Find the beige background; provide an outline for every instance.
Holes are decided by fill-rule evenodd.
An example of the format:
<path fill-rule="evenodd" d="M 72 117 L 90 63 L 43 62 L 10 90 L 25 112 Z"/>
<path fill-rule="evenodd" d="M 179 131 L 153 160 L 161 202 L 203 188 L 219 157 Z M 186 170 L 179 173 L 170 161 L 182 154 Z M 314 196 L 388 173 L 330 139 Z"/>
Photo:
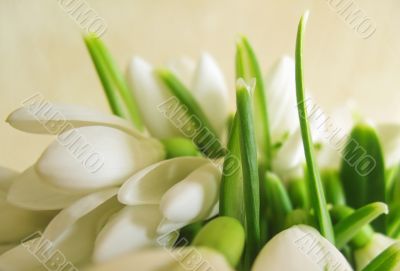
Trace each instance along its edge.
<path fill-rule="evenodd" d="M 235 39 L 241 33 L 247 35 L 253 43 L 264 69 L 268 68 L 281 54 L 293 55 L 295 34 L 298 19 L 305 9 L 310 9 L 311 15 L 305 44 L 306 80 L 318 103 L 326 110 L 345 103 L 348 98 L 356 98 L 363 113 L 378 120 L 400 121 L 400 96 L 399 85 L 400 59 L 399 54 L 400 4 L 399 0 L 354 0 L 377 25 L 377 32 L 368 40 L 361 39 L 332 9 L 326 0 L 129 0 L 89 0 L 89 4 L 107 21 L 108 29 L 104 38 L 122 67 L 133 54 L 141 55 L 159 66 L 168 59 L 183 55 L 197 58 L 203 50 L 211 52 L 219 62 L 232 86 L 233 62 Z M 2 120 L 26 98 L 39 91 L 49 100 L 85 105 L 104 110 L 108 110 L 102 90 L 81 38 L 81 28 L 65 13 L 56 0 L 0 0 L 0 86 L 1 92 L 0 113 Z M 14 130 L 5 123 L 0 122 L 0 165 L 22 170 L 32 164 L 52 137 L 27 134 Z"/>

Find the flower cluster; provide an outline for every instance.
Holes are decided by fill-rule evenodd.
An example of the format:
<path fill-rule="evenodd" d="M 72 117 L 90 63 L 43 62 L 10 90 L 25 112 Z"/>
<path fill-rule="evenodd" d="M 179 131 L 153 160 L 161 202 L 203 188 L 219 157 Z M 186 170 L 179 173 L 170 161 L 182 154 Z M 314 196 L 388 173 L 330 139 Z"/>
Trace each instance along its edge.
<path fill-rule="evenodd" d="M 328 116 L 312 100 L 304 88 L 302 61 L 302 44 L 306 15 L 299 23 L 295 60 L 287 56 L 281 57 L 264 77 L 254 51 L 247 39 L 243 37 L 237 43 L 236 66 L 236 110 L 230 110 L 229 91 L 223 75 L 213 58 L 204 53 L 196 64 L 185 58 L 169 63 L 162 69 L 156 69 L 142 59 L 135 56 L 129 64 L 127 76 L 123 76 L 102 41 L 92 34 L 85 37 L 86 44 L 102 83 L 113 114 L 108 114 L 81 107 L 50 103 L 39 94 L 24 101 L 23 106 L 10 114 L 6 120 L 12 127 L 28 133 L 53 135 L 54 139 L 33 165 L 21 173 L 0 167 L 0 269 L 9 271 L 72 270 L 102 271 L 121 270 L 159 271 L 164 270 L 318 270 L 400 270 L 400 222 L 400 125 L 367 122 L 346 107 Z"/>

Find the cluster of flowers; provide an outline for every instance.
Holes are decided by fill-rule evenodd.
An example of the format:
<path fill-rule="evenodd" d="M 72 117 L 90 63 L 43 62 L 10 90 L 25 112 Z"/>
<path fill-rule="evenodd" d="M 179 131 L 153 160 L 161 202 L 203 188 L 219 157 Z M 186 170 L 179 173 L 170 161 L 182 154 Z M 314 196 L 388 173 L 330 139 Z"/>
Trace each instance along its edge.
<path fill-rule="evenodd" d="M 343 150 L 334 146 L 327 116 L 311 119 L 317 161 L 321 168 L 324 192 L 307 188 L 311 172 L 306 150 L 303 146 L 304 128 L 300 125 L 296 95 L 296 63 L 289 57 L 282 57 L 263 78 L 267 107 L 270 159 L 268 167 L 264 162 L 260 168 L 260 242 L 249 241 L 249 217 L 245 186 L 247 172 L 239 168 L 239 174 L 228 174 L 220 167 L 223 157 L 208 157 L 201 146 L 187 137 L 184 131 L 159 110 L 159 106 L 173 96 L 197 109 L 187 111 L 206 123 L 220 143 L 228 146 L 226 151 L 239 152 L 232 142 L 235 125 L 230 108 L 229 93 L 224 77 L 213 58 L 205 53 L 196 64 L 186 58 L 167 64 L 174 80 L 161 80 L 159 74 L 145 60 L 135 57 L 130 63 L 127 81 L 145 129 L 133 121 L 85 108 L 50 103 L 36 96 L 26 101 L 23 106 L 10 114 L 7 120 L 12 127 L 22 131 L 37 134 L 50 134 L 56 137 L 32 166 L 21 173 L 0 167 L 0 271 L 73 270 L 103 271 L 114 270 L 254 270 L 381 270 L 383 264 L 387 270 L 400 270 L 397 261 L 400 249 L 396 240 L 400 235 L 399 217 L 400 211 L 399 168 L 400 156 L 400 124 L 375 125 L 354 123 L 351 113 L 342 109 L 335 115 L 345 139 Z M 313 201 L 313 193 L 321 195 L 333 224 L 335 242 L 321 228 L 321 221 Z M 113 70 L 102 69 L 101 60 L 88 40 L 90 51 L 114 112 L 123 115 L 118 109 L 118 102 L 107 90 L 107 72 L 112 75 Z M 183 96 L 170 90 L 177 86 L 188 86 Z M 231 214 L 225 207 L 232 203 L 236 209 Z M 231 198 L 226 194 L 233 187 L 236 196 Z M 239 46 L 250 48 L 245 38 Z M 390 214 L 387 219 L 380 216 L 389 210 Z M 261 81 L 252 65 L 255 78 Z M 266 138 L 256 135 L 257 142 Z M 308 107 L 308 113 L 312 114 L 312 107 Z M 233 178 L 239 181 L 231 185 Z M 307 161 L 308 170 L 304 170 Z"/>

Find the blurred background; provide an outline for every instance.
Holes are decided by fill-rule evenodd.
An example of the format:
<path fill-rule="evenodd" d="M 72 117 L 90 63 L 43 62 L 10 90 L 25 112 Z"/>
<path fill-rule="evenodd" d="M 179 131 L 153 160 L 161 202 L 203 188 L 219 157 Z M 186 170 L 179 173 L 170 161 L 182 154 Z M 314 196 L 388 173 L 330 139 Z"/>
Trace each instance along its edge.
<path fill-rule="evenodd" d="M 225 73 L 229 86 L 233 87 L 235 41 L 240 33 L 248 36 L 258 55 L 262 68 L 266 71 L 280 55 L 286 54 L 293 56 L 297 23 L 302 13 L 308 8 L 311 12 L 305 45 L 305 70 L 306 84 L 318 104 L 327 112 L 351 99 L 356 100 L 362 114 L 378 121 L 400 121 L 400 78 L 399 74 L 400 54 L 400 2 L 396 0 L 374 1 L 370 0 L 170 0 L 80 0 L 92 8 L 106 23 L 107 29 L 103 37 L 119 64 L 124 70 L 132 55 L 140 55 L 156 65 L 161 65 L 171 59 L 182 56 L 198 58 L 202 51 L 208 51 L 214 56 Z M 50 101 L 77 104 L 108 111 L 108 106 L 98 79 L 82 40 L 84 30 L 65 9 L 67 3 L 75 0 L 0 0 L 0 113 L 2 120 L 13 110 L 21 106 L 21 102 L 39 91 Z M 21 170 L 33 164 L 47 144 L 52 140 L 52 136 L 32 135 L 16 131 L 3 121 L 0 125 L 0 165 Z M 346 19 L 345 4 L 369 20 L 362 25 L 350 26 L 351 18 Z M 362 34 L 369 26 L 377 30 L 367 39 Z"/>

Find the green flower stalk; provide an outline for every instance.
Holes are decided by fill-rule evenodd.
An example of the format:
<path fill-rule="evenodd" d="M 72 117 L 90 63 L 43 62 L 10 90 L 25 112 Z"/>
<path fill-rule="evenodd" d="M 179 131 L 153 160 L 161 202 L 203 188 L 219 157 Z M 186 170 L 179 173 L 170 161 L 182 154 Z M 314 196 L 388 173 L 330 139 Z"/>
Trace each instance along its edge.
<path fill-rule="evenodd" d="M 323 236 L 334 244 L 334 235 L 330 217 L 328 211 L 322 183 L 316 161 L 314 152 L 309 123 L 308 121 L 304 95 L 302 53 L 304 31 L 308 15 L 308 11 L 301 19 L 298 27 L 296 47 L 296 89 L 298 106 L 298 110 L 300 123 L 305 155 L 308 168 L 309 186 L 311 201 L 311 205 L 314 211 L 317 222 L 318 228 Z"/>

